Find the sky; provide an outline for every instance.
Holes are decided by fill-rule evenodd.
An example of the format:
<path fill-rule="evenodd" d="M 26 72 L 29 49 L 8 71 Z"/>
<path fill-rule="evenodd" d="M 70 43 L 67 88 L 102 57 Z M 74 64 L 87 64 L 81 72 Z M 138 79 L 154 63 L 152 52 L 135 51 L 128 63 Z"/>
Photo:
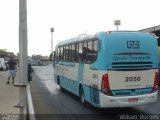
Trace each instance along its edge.
<path fill-rule="evenodd" d="M 94 34 L 100 31 L 107 31 L 116 30 L 116 26 L 114 24 L 114 20 L 121 20 L 121 24 L 118 29 L 121 30 L 138 30 L 159 25 L 160 25 L 160 18 L 158 13 L 159 11 L 160 0 L 27 0 L 27 15 L 28 37 L 28 55 L 38 54 L 41 55 L 49 55 L 51 52 L 51 34 L 50 29 L 54 26 L 53 41 L 54 48 L 58 42 L 64 40 L 74 37 L 84 33 L 90 34 Z M 19 52 L 19 0 L 0 0 L 0 49 L 7 49 L 8 52 L 14 52 L 15 54 Z"/>

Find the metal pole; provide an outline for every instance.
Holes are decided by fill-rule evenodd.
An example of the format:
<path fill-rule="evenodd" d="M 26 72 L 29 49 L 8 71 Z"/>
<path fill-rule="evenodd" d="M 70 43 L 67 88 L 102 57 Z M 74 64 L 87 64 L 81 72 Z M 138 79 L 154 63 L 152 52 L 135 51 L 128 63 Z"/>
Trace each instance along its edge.
<path fill-rule="evenodd" d="M 49 29 L 51 30 L 51 54 L 53 51 L 53 36 L 54 28 Z"/>
<path fill-rule="evenodd" d="M 119 20 L 114 20 L 114 24 L 116 27 L 116 31 L 118 31 L 118 27 L 121 23 L 121 21 Z"/>
<path fill-rule="evenodd" d="M 19 83 L 21 86 L 19 89 L 19 95 L 20 99 L 19 97 L 20 107 L 20 120 L 26 120 L 26 116 L 25 116 L 27 112 L 27 91 L 26 87 L 21 87 L 24 86 L 27 84 L 28 66 L 28 60 L 27 55 L 28 57 L 27 49 L 28 45 L 27 38 L 27 0 L 19 0 L 19 56 L 20 54 L 19 59 L 20 61 L 19 62 L 20 66 L 19 71 L 20 75 L 19 73 Z"/>

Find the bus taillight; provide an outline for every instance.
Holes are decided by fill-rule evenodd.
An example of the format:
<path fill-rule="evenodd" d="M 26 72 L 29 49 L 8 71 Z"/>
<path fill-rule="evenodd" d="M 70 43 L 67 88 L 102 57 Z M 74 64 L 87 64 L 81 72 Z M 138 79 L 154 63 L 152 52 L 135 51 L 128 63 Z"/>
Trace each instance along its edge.
<path fill-rule="evenodd" d="M 102 92 L 107 95 L 112 96 L 112 95 L 109 85 L 108 74 L 104 74 L 102 77 Z"/>
<path fill-rule="evenodd" d="M 150 32 L 150 35 L 154 36 L 156 35 L 152 32 Z"/>
<path fill-rule="evenodd" d="M 157 91 L 158 89 L 158 74 L 160 73 L 156 72 L 155 71 L 155 76 L 154 85 L 152 91 L 153 93 Z"/>
<path fill-rule="evenodd" d="M 106 34 L 109 35 L 111 34 L 111 31 L 107 31 Z"/>

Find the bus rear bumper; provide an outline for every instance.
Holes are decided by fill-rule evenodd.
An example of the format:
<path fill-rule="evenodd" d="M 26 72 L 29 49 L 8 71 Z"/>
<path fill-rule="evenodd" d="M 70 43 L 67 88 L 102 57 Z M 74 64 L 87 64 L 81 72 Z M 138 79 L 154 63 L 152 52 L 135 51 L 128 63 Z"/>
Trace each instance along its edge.
<path fill-rule="evenodd" d="M 116 107 L 129 107 L 141 105 L 152 103 L 153 103 L 157 101 L 158 92 L 154 92 L 156 93 L 146 94 L 148 95 L 131 96 L 117 97 L 112 96 L 108 96 L 102 93 L 100 93 L 100 106 L 101 108 Z"/>

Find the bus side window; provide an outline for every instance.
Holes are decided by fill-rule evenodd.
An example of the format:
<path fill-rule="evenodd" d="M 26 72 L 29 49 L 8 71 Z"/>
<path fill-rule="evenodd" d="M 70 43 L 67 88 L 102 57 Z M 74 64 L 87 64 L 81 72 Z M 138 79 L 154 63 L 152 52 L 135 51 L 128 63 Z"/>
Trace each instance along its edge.
<path fill-rule="evenodd" d="M 98 40 L 94 40 L 93 43 L 93 48 L 92 52 L 93 56 L 92 61 L 93 62 L 97 59 L 98 51 Z"/>
<path fill-rule="evenodd" d="M 83 44 L 81 43 L 79 43 L 79 48 L 78 55 L 79 53 L 78 57 L 79 55 L 79 60 L 77 61 L 82 62 L 83 60 L 82 50 Z"/>
<path fill-rule="evenodd" d="M 63 55 L 63 61 L 65 61 L 65 46 L 61 47 L 63 48 L 63 52 L 62 57 Z"/>
<path fill-rule="evenodd" d="M 84 47 L 83 56 L 84 54 L 84 60 L 85 58 L 84 62 L 90 64 L 94 62 L 96 60 L 98 51 L 98 41 L 97 40 L 93 40 L 88 42 L 87 43 L 87 47 Z"/>
<path fill-rule="evenodd" d="M 66 45 L 65 54 L 65 61 L 68 61 L 69 59 L 69 49 L 68 45 Z"/>
<path fill-rule="evenodd" d="M 87 52 L 86 59 L 87 57 L 87 63 L 91 63 L 93 55 L 92 52 L 93 47 L 92 42 L 93 41 L 89 41 L 88 43 Z"/>
<path fill-rule="evenodd" d="M 71 56 L 72 46 L 70 44 L 68 50 L 69 58 L 68 56 L 68 61 L 71 61 Z"/>
<path fill-rule="evenodd" d="M 79 62 L 79 44 L 77 44 L 79 43 L 75 44 L 75 61 L 78 62 Z"/>
<path fill-rule="evenodd" d="M 72 45 L 71 58 L 71 60 L 75 62 L 76 58 L 75 60 L 76 56 L 76 55 L 75 51 L 76 53 L 75 44 L 72 44 Z"/>
<path fill-rule="evenodd" d="M 63 47 L 59 47 L 59 60 L 62 61 L 63 59 Z"/>
<path fill-rule="evenodd" d="M 60 60 L 59 59 L 59 49 L 57 47 L 56 54 L 56 61 Z"/>
<path fill-rule="evenodd" d="M 87 54 L 88 50 L 87 46 L 88 48 L 88 43 L 86 42 L 84 42 L 83 48 L 83 52 L 82 56 L 83 58 L 83 62 L 86 63 L 87 61 Z"/>

